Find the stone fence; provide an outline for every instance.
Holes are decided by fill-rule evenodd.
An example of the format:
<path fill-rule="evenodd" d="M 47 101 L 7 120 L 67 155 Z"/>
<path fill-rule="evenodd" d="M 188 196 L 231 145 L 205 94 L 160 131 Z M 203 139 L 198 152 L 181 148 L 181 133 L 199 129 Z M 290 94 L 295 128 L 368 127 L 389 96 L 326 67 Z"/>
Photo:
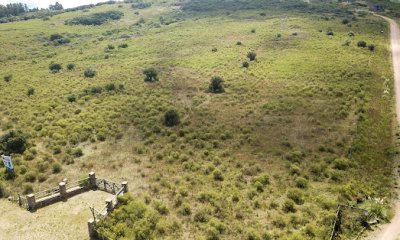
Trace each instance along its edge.
<path fill-rule="evenodd" d="M 78 181 L 69 183 L 65 181 L 59 183 L 58 187 L 39 192 L 25 196 L 18 196 L 18 201 L 20 206 L 25 208 L 30 211 L 34 211 L 35 210 L 55 203 L 60 201 L 64 201 L 76 195 L 92 190 L 100 190 L 114 194 L 118 191 L 124 191 L 128 189 L 128 182 L 123 182 L 119 184 L 109 181 L 105 179 L 97 179 L 95 173 L 91 172 L 87 178 L 82 179 Z"/>

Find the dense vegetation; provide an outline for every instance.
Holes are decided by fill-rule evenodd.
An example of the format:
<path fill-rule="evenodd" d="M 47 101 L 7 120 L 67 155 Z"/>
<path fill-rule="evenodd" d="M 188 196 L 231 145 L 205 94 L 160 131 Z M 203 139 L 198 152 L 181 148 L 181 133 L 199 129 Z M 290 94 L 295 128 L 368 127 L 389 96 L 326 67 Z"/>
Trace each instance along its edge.
<path fill-rule="evenodd" d="M 1 150 L 5 153 L 7 146 L 23 146 L 14 148 L 15 177 L 0 171 L 0 194 L 26 193 L 53 185 L 61 178 L 78 179 L 82 173 L 93 170 L 108 178 L 129 180 L 135 194 L 134 199 L 125 199 L 122 206 L 100 225 L 100 229 L 116 238 L 141 239 L 151 237 L 226 239 L 326 239 L 335 215 L 336 204 L 341 203 L 376 209 L 375 215 L 387 219 L 375 204 L 364 200 L 368 197 L 391 199 L 393 192 L 392 77 L 387 46 L 388 25 L 382 20 L 362 11 L 352 12 L 350 4 L 307 4 L 296 1 L 267 1 L 215 0 L 176 2 L 171 0 L 155 2 L 146 8 L 131 8 L 137 1 L 99 6 L 89 10 L 63 13 L 46 21 L 31 21 L 0 26 L 0 41 L 8 51 L 1 55 L 0 86 L 7 93 L 0 100 Z M 385 199 L 383 209 L 389 205 Z M 15 39 L 20 41 L 16 48 Z"/>

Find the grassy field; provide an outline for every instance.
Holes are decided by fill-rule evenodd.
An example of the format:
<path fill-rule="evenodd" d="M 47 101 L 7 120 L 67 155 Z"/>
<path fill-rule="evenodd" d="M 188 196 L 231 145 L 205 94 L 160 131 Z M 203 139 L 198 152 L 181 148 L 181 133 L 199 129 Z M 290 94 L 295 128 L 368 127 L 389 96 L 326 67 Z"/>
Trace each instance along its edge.
<path fill-rule="evenodd" d="M 11 194 L 52 186 L 65 177 L 75 180 L 93 169 L 101 177 L 129 180 L 133 193 L 162 215 L 152 234 L 162 239 L 327 239 L 337 204 L 357 204 L 369 196 L 390 200 L 393 192 L 392 78 L 387 25 L 383 20 L 367 14 L 345 12 L 346 6 L 334 13 L 306 10 L 292 11 L 287 8 L 239 9 L 192 12 L 190 7 L 181 9 L 168 2 L 160 1 L 145 9 L 132 9 L 129 4 L 99 6 L 87 12 L 72 12 L 54 16 L 47 21 L 39 19 L 0 25 L 0 76 L 12 75 L 11 81 L 1 81 L 0 117 L 1 135 L 13 129 L 29 135 L 29 149 L 22 155 L 14 155 L 17 177 L 9 181 L 1 171 L 1 185 Z M 84 14 L 99 13 L 114 9 L 124 13 L 123 19 L 98 26 L 64 25 L 65 21 Z M 174 127 L 163 126 L 164 112 L 175 108 L 180 115 L 180 124 Z M 214 94 L 207 91 L 213 76 L 220 76 L 224 81 L 225 93 Z M 154 83 L 144 82 L 143 70 L 152 66 L 159 72 L 159 81 Z M 51 34 L 60 34 L 71 42 L 57 47 L 50 39 Z M 360 40 L 375 45 L 374 51 L 356 46 Z M 59 73 L 51 73 L 48 66 L 58 62 L 63 68 Z M 90 67 L 97 72 L 94 78 L 85 78 L 83 72 Z M 247 59 L 248 52 L 255 52 L 258 56 L 254 62 Z M 75 69 L 67 70 L 67 64 L 75 64 Z M 243 61 L 248 61 L 249 68 L 242 68 Z M 27 94 L 31 87 L 35 93 Z M 127 48 L 117 47 L 127 43 Z"/>

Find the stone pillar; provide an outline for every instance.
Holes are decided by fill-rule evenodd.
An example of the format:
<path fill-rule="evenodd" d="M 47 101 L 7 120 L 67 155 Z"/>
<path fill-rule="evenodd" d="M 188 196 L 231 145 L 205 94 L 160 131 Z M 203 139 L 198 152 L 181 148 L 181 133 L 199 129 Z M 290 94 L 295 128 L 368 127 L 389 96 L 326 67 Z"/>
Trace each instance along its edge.
<path fill-rule="evenodd" d="M 60 182 L 59 184 L 59 188 L 60 196 L 62 199 L 66 198 L 67 193 L 66 188 L 66 183 L 64 182 Z"/>
<path fill-rule="evenodd" d="M 89 185 L 91 189 L 95 189 L 96 187 L 96 177 L 95 172 L 90 172 L 89 175 Z"/>
<path fill-rule="evenodd" d="M 29 210 L 31 211 L 36 209 L 36 201 L 35 196 L 34 194 L 30 194 L 26 196 L 27 201 L 28 209 Z"/>
<path fill-rule="evenodd" d="M 107 213 L 109 214 L 112 213 L 113 209 L 113 204 L 111 199 L 107 199 L 106 202 Z"/>
<path fill-rule="evenodd" d="M 125 181 L 123 183 L 122 181 L 123 192 L 126 193 L 127 193 L 129 189 L 128 188 L 128 183 L 129 182 Z"/>
<path fill-rule="evenodd" d="M 89 219 L 88 222 L 88 231 L 90 239 L 94 239 L 96 237 L 95 224 L 95 220 L 93 219 Z"/>

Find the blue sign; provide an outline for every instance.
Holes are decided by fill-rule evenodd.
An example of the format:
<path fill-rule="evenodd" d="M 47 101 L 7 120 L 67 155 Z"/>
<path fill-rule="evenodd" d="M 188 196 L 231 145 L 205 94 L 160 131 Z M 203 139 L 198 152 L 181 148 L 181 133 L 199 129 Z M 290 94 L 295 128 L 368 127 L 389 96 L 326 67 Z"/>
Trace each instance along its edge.
<path fill-rule="evenodd" d="M 13 170 L 13 166 L 11 156 L 2 156 L 3 158 L 3 162 L 5 167 L 9 170 Z"/>

